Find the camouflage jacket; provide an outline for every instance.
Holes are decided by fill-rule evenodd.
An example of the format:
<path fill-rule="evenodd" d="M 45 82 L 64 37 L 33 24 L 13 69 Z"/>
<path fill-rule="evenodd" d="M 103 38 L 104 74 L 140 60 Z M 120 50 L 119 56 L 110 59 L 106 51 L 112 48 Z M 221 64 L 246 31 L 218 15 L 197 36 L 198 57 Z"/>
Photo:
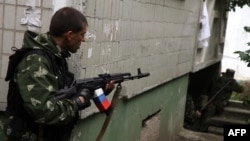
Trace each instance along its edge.
<path fill-rule="evenodd" d="M 55 125 L 66 125 L 76 119 L 78 111 L 77 105 L 71 100 L 67 99 L 61 100 L 56 100 L 53 95 L 59 91 L 58 77 L 53 71 L 50 67 L 50 63 L 48 59 L 44 56 L 40 54 L 31 54 L 22 60 L 17 67 L 14 75 L 14 79 L 17 84 L 23 103 L 24 108 L 32 119 L 37 123 L 44 125 L 54 126 Z M 26 31 L 24 36 L 22 48 L 46 49 L 53 53 L 59 60 L 66 62 L 66 59 L 60 49 L 53 40 L 48 34 L 37 34 L 30 31 Z M 63 72 L 63 69 L 68 69 L 68 66 L 61 66 L 57 73 L 59 74 Z M 12 129 L 6 129 L 7 135 L 11 133 Z M 22 137 L 26 138 L 32 138 L 27 136 L 27 132 L 26 135 L 21 135 Z M 9 118 L 13 119 L 16 118 L 12 116 Z M 33 139 L 26 139 L 31 140 Z"/>

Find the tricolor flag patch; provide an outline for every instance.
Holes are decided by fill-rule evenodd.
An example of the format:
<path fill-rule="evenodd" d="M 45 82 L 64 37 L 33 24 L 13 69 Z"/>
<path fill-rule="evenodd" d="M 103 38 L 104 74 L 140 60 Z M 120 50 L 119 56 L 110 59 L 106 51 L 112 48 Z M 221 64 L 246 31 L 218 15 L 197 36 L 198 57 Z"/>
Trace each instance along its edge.
<path fill-rule="evenodd" d="M 105 112 L 110 107 L 110 103 L 104 93 L 102 89 L 100 88 L 96 90 L 95 91 L 93 100 L 95 104 L 99 110 L 101 112 Z"/>

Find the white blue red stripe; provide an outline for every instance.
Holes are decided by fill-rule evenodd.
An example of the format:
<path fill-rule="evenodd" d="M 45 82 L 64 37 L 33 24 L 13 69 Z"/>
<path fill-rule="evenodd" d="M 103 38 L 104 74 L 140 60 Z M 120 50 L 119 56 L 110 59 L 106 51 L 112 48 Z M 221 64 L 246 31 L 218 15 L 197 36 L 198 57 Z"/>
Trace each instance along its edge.
<path fill-rule="evenodd" d="M 93 100 L 95 104 L 99 110 L 101 112 L 105 112 L 110 107 L 110 103 L 107 98 L 102 89 L 100 88 L 96 90 L 95 89 L 94 96 Z"/>

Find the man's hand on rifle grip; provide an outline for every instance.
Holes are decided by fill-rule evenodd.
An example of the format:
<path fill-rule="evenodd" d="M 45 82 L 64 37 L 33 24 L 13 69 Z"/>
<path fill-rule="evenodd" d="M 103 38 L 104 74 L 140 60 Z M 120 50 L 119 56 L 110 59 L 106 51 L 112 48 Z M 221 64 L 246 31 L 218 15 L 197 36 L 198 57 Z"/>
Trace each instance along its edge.
<path fill-rule="evenodd" d="M 78 91 L 76 95 L 73 99 L 76 103 L 78 106 L 78 110 L 82 110 L 90 106 L 91 105 L 90 98 L 91 100 L 90 95 L 90 91 L 87 89 L 83 89 L 79 91 Z"/>
<path fill-rule="evenodd" d="M 110 94 L 115 87 L 115 82 L 116 81 L 112 80 L 108 82 L 105 86 L 104 92 L 106 96 L 107 95 Z"/>

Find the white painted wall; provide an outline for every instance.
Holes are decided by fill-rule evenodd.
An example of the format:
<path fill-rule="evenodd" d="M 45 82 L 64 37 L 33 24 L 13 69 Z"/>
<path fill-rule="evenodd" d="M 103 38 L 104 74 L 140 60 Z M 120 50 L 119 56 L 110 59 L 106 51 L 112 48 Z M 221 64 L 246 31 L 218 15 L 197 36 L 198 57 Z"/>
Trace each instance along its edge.
<path fill-rule="evenodd" d="M 249 15 L 250 11 L 250 7 L 246 6 L 242 8 L 237 8 L 235 12 L 229 12 L 228 17 L 228 22 L 227 26 L 225 43 L 224 50 L 224 55 L 222 61 L 222 71 L 224 71 L 228 68 L 231 68 L 235 70 L 235 78 L 243 80 L 250 79 L 250 67 L 247 67 L 247 65 L 245 62 L 241 61 L 237 54 L 233 53 L 236 51 L 240 51 L 238 50 L 244 51 L 248 49 L 250 49 L 250 46 L 247 45 L 248 42 L 250 42 L 250 33 L 245 32 L 244 28 L 242 27 L 246 26 L 250 26 L 250 20 Z"/>

